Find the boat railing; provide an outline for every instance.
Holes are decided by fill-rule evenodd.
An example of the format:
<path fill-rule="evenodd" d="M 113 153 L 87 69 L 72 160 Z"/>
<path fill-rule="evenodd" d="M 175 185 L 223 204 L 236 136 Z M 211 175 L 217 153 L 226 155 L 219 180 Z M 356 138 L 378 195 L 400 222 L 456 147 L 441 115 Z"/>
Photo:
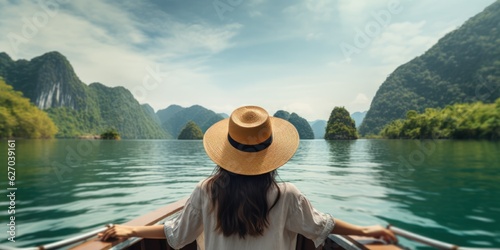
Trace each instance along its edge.
<path fill-rule="evenodd" d="M 134 237 L 126 239 L 120 239 L 110 242 L 101 242 L 96 236 L 107 229 L 109 227 L 102 227 L 83 234 L 59 241 L 35 247 L 18 248 L 9 246 L 0 245 L 0 250 L 44 250 L 59 249 L 67 247 L 72 250 L 102 250 L 106 249 L 115 250 L 126 249 L 142 241 L 144 239 Z M 125 223 L 125 225 L 136 226 L 153 225 L 159 223 L 181 211 L 187 199 L 182 199 Z M 429 238 L 388 224 L 387 228 L 397 235 L 408 239 L 417 242 L 439 249 L 448 250 L 500 250 L 500 248 L 485 248 L 463 247 Z M 345 245 L 345 249 L 357 249 L 355 248 L 349 248 L 348 245 L 353 245 L 344 240 L 349 237 L 330 235 L 329 239 L 335 241 L 341 245 Z"/>
<path fill-rule="evenodd" d="M 126 247 L 134 244 L 141 240 L 141 238 L 118 239 L 112 242 L 103 242 L 96 238 L 97 234 L 105 231 L 108 227 L 102 227 L 80 235 L 52 243 L 47 244 L 34 247 L 17 248 L 15 247 L 0 245 L 0 250 L 43 250 L 60 249 L 65 247 L 69 247 L 74 250 L 122 249 L 126 249 Z M 187 199 L 182 199 L 144 215 L 123 224 L 125 225 L 134 226 L 153 225 L 182 210 Z"/>
<path fill-rule="evenodd" d="M 394 234 L 401 236 L 410 240 L 424 244 L 438 249 L 449 250 L 500 250 L 500 248 L 481 248 L 467 247 L 463 247 L 448 243 L 430 238 L 414 233 L 408 231 L 388 224 L 387 228 L 391 230 Z"/>
<path fill-rule="evenodd" d="M 42 250 L 59 249 L 63 247 L 69 246 L 89 239 L 96 236 L 98 234 L 105 231 L 108 227 L 104 227 L 73 237 L 52 243 L 47 244 L 36 247 L 32 247 L 20 248 L 12 247 L 8 246 L 0 245 L 0 250 Z"/>

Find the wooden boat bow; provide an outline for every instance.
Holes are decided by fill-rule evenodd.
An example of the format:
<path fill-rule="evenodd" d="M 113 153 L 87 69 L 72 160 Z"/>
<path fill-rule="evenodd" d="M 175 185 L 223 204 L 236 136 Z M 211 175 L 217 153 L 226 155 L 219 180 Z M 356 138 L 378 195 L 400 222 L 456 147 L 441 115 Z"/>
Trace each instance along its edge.
<path fill-rule="evenodd" d="M 155 250 L 159 249 L 164 250 L 171 250 L 165 239 L 144 239 L 135 237 L 126 239 L 119 239 L 109 242 L 104 242 L 97 238 L 97 234 L 107 229 L 107 227 L 103 227 L 83 234 L 60 241 L 36 247 L 26 248 L 17 248 L 0 245 L 0 250 L 47 250 L 54 249 L 89 250 Z M 371 238 L 354 236 L 335 235 L 331 234 L 326 240 L 324 245 L 316 249 L 312 241 L 300 235 L 297 238 L 296 250 L 340 250 L 344 249 L 353 250 L 402 250 L 402 248 L 396 244 L 388 244 L 382 241 Z M 155 210 L 123 224 L 133 226 L 141 226 L 159 224 L 182 210 L 188 198 L 185 198 Z M 438 249 L 453 250 L 500 250 L 500 248 L 473 248 L 461 247 L 451 244 L 439 241 L 406 231 L 402 229 L 389 225 L 388 228 L 398 235 L 433 247 Z M 195 240 L 194 242 L 181 249 L 185 250 L 197 250 L 197 244 Z"/>

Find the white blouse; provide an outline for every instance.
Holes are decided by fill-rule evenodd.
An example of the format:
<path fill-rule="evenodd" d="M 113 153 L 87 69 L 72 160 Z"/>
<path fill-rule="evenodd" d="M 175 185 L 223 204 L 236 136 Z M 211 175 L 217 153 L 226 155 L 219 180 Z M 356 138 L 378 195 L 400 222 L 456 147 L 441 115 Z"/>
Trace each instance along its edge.
<path fill-rule="evenodd" d="M 301 234 L 313 241 L 316 247 L 322 244 L 334 227 L 334 221 L 331 215 L 322 213 L 314 209 L 306 197 L 291 183 L 278 183 L 281 192 L 281 196 L 278 202 L 270 211 L 268 219 L 269 225 L 264 231 L 264 235 L 255 237 L 248 235 L 243 240 L 236 234 L 227 237 L 215 230 L 217 220 L 215 212 L 210 212 L 211 201 L 206 189 L 206 182 L 202 181 L 197 186 L 187 201 L 183 211 L 176 219 L 164 222 L 164 231 L 169 245 L 176 249 L 182 248 L 196 239 L 204 234 L 204 245 L 206 250 L 224 250 L 267 249 L 286 250 L 295 249 L 297 234 Z M 268 204 L 272 204 L 277 196 L 277 189 L 273 188 L 268 195 Z"/>

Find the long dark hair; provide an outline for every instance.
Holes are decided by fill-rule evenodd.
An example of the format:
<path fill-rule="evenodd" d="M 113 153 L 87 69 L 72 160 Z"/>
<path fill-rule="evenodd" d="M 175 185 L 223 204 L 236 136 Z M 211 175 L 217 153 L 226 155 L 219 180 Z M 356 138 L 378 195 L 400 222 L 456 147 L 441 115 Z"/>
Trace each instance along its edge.
<path fill-rule="evenodd" d="M 212 212 L 215 212 L 217 217 L 216 230 L 223 233 L 224 236 L 230 236 L 234 234 L 238 234 L 240 238 L 245 238 L 246 235 L 255 236 L 263 235 L 264 230 L 268 227 L 269 223 L 268 218 L 269 212 L 276 204 L 280 197 L 280 191 L 275 179 L 276 171 L 254 176 L 248 176 L 235 174 L 217 166 L 215 173 L 208 181 L 207 187 L 209 192 L 212 204 Z M 267 202 L 268 190 L 275 185 L 278 191 L 276 199 L 270 207 Z"/>

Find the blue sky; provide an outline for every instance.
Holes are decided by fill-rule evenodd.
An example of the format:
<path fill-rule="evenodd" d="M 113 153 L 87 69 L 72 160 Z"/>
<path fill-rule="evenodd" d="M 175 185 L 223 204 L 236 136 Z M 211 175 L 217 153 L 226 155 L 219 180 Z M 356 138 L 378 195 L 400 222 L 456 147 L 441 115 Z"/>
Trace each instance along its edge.
<path fill-rule="evenodd" d="M 32 0 L 0 0 L 0 32 L 5 36 L 0 41 L 0 51 L 5 51 L 15 59 L 30 59 L 49 51 L 59 51 L 68 58 L 81 80 L 87 84 L 100 82 L 108 86 L 126 86 L 140 103 L 148 103 L 156 110 L 165 108 L 172 103 L 187 107 L 197 103 L 215 111 L 229 113 L 241 105 L 260 105 L 272 114 L 279 109 L 295 112 L 309 120 L 327 119 L 334 106 L 344 106 L 351 112 L 368 110 L 372 99 L 385 78 L 398 66 L 422 54 L 442 37 L 491 4 L 495 0 L 444 0 L 440 1 L 422 0 L 298 0 L 276 1 L 252 0 L 154 0 L 135 1 Z"/>

